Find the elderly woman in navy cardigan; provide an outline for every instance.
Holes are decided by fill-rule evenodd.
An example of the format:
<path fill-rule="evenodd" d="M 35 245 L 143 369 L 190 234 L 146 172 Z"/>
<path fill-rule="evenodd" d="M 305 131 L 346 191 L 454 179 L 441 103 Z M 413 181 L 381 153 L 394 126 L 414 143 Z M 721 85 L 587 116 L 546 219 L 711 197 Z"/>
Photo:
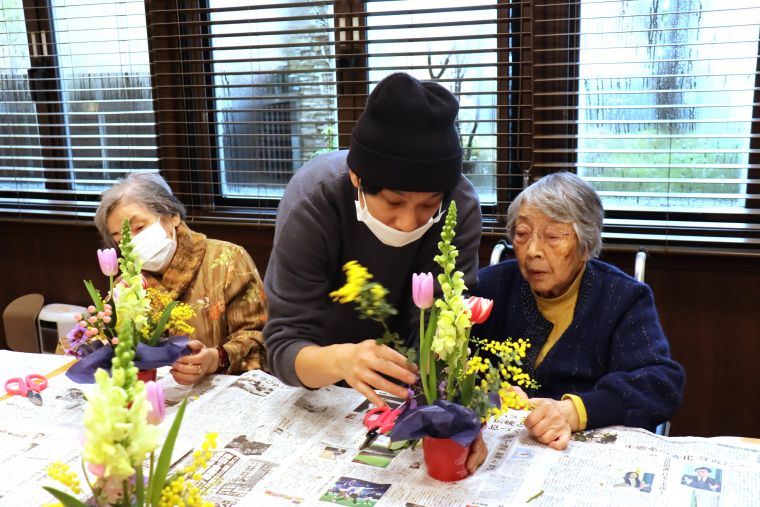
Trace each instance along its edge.
<path fill-rule="evenodd" d="M 473 329 L 472 335 L 482 338 L 526 338 L 532 344 L 523 367 L 541 386 L 527 393 L 536 406 L 524 422 L 528 430 L 539 441 L 557 449 L 567 448 L 571 432 L 613 425 L 635 426 L 653 430 L 657 424 L 669 419 L 680 405 L 684 382 L 684 370 L 670 356 L 668 343 L 659 322 L 650 288 L 611 265 L 595 259 L 600 253 L 603 210 L 599 196 L 584 180 L 567 171 L 546 176 L 524 190 L 508 208 L 506 233 L 513 244 L 516 259 L 479 270 L 479 284 L 472 294 L 495 300 L 489 321 Z"/>

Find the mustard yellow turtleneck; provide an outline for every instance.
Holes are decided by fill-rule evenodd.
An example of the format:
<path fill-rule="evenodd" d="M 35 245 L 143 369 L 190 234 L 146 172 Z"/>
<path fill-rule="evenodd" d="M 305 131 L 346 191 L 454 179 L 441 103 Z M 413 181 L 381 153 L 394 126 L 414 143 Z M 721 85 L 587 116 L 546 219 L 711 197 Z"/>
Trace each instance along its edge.
<path fill-rule="evenodd" d="M 586 268 L 585 262 L 575 279 L 565 293 L 555 298 L 545 298 L 534 294 L 538 308 L 544 318 L 553 324 L 553 328 L 550 333 L 535 362 L 535 368 L 539 366 L 552 348 L 568 328 L 572 322 L 577 301 L 581 281 Z M 587 413 L 582 399 L 575 394 L 565 394 L 562 399 L 571 399 L 579 415 L 580 430 L 585 429 L 587 422 Z"/>

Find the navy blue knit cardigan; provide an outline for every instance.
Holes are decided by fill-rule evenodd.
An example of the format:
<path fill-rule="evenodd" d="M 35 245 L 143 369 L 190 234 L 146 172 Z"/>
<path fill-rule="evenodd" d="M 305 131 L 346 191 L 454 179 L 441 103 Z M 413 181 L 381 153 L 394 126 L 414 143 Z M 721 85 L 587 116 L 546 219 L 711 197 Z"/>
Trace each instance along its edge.
<path fill-rule="evenodd" d="M 529 285 L 520 273 L 515 259 L 479 270 L 479 284 L 472 294 L 495 300 L 492 314 L 486 322 L 473 328 L 472 336 L 491 339 L 526 338 L 532 344 L 522 368 L 541 384 L 539 389 L 528 393 L 532 397 L 560 398 L 565 394 L 576 394 L 583 400 L 588 416 L 587 429 L 619 424 L 655 430 L 656 425 L 671 418 L 681 402 L 684 383 L 684 369 L 670 358 L 669 345 L 659 322 L 650 288 L 611 265 L 595 260 L 589 260 L 580 286 L 574 315 L 571 324 L 538 367 L 534 367 L 536 358 L 547 339 L 552 327 L 539 311 Z"/>

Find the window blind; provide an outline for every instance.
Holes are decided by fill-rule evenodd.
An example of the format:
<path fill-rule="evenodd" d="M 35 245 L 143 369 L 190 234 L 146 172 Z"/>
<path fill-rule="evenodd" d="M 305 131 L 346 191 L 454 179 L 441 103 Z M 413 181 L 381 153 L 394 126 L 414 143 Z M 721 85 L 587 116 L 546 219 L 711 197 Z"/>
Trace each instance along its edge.
<path fill-rule="evenodd" d="M 158 170 L 152 95 L 149 71 L 145 15 L 142 1 L 53 0 L 49 2 L 6 0 L 3 4 L 0 21 L 0 108 L 2 116 L 0 143 L 0 216 L 90 219 L 97 204 L 99 193 L 118 177 L 134 170 Z"/>
<path fill-rule="evenodd" d="M 475 187 L 483 207 L 485 231 L 503 232 L 506 205 L 522 187 L 523 175 L 529 169 L 529 152 L 526 145 L 519 142 L 529 132 L 530 102 L 519 92 L 529 76 L 529 53 L 523 45 L 525 39 L 522 24 L 524 14 L 521 2 L 499 2 L 442 0 L 434 3 L 409 0 L 376 0 L 366 2 L 366 14 L 362 28 L 366 30 L 366 46 L 368 74 L 370 87 L 393 71 L 405 71 L 422 80 L 433 80 L 450 90 L 459 101 L 460 107 L 457 124 L 463 151 L 463 172 Z"/>
<path fill-rule="evenodd" d="M 529 180 L 562 168 L 577 171 L 598 189 L 606 207 L 605 240 L 612 245 L 754 249 L 760 242 L 760 74 L 759 70 L 760 8 L 740 0 L 649 0 L 508 1 L 339 0 L 335 1 L 207 0 L 105 1 L 85 0 L 9 0 L 3 3 L 0 33 L 2 136 L 0 143 L 0 216 L 90 218 L 100 191 L 128 170 L 160 170 L 189 209 L 192 220 L 273 223 L 278 200 L 291 177 L 304 163 L 320 153 L 350 146 L 350 133 L 376 83 L 395 70 L 438 81 L 458 97 L 461 108 L 457 122 L 464 150 L 464 170 L 478 191 L 484 209 L 484 232 L 502 233 L 507 205 Z"/>
<path fill-rule="evenodd" d="M 516 92 L 519 80 L 527 78 L 517 53 L 520 39 L 520 3 L 488 1 L 467 2 L 448 0 L 434 3 L 416 0 L 239 2 L 213 0 L 206 2 L 153 2 L 147 7 L 151 34 L 153 71 L 159 103 L 159 128 L 160 150 L 167 148 L 163 169 L 184 202 L 189 203 L 196 220 L 238 220 L 272 222 L 278 200 L 291 176 L 306 162 L 320 153 L 348 147 L 353 127 L 376 83 L 393 72 L 405 71 L 422 80 L 435 80 L 453 92 L 462 103 L 458 123 L 465 154 L 465 171 L 478 190 L 487 211 L 487 222 L 496 228 L 510 190 L 518 190 L 528 166 L 528 151 L 517 144 L 518 133 L 527 133 L 526 110 Z"/>
<path fill-rule="evenodd" d="M 233 212 L 260 211 L 261 219 L 270 216 L 289 179 L 304 162 L 319 153 L 337 147 L 337 93 L 332 2 L 264 2 L 211 0 L 207 2 L 156 2 L 147 7 L 151 25 L 152 59 L 156 91 L 161 108 L 159 112 L 160 136 L 166 155 L 165 174 L 183 202 L 188 204 L 195 219 L 231 217 Z M 246 220 L 256 220 L 247 212 Z"/>
<path fill-rule="evenodd" d="M 617 0 L 583 0 L 579 2 L 557 3 L 543 9 L 534 26 L 536 45 L 533 90 L 536 97 L 533 176 L 562 169 L 575 170 L 599 191 L 606 209 L 605 238 L 610 243 L 657 245 L 672 248 L 691 247 L 757 249 L 760 245 L 760 81 L 758 55 L 760 28 L 760 5 L 740 0 L 671 0 L 666 2 Z"/>

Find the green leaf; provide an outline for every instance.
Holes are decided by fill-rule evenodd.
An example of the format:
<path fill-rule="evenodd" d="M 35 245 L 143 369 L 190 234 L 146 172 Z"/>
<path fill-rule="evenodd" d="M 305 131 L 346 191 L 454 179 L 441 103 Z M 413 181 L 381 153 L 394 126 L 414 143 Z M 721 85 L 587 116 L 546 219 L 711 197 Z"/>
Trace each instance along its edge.
<path fill-rule="evenodd" d="M 98 291 L 94 286 L 91 281 L 85 279 L 84 284 L 93 302 L 93 305 L 96 307 L 97 311 L 104 311 L 103 303 L 100 295 Z"/>
<path fill-rule="evenodd" d="M 142 464 L 136 468 L 135 485 L 135 497 L 137 506 L 144 506 L 144 485 Z"/>
<path fill-rule="evenodd" d="M 66 507 L 87 507 L 87 505 L 76 498 L 64 492 L 52 487 L 46 486 L 42 487 L 52 495 Z"/>
<path fill-rule="evenodd" d="M 431 348 L 438 317 L 437 309 L 434 305 L 431 310 L 425 336 L 421 338 L 420 355 L 422 360 L 428 359 L 430 361 L 425 366 L 426 379 L 423 379 L 423 382 L 427 381 L 425 390 L 428 404 L 432 404 L 437 399 L 436 378 L 436 367 L 435 360 L 432 356 Z"/>
<path fill-rule="evenodd" d="M 173 450 L 185 410 L 187 402 L 186 398 L 180 406 L 162 447 L 158 462 L 148 485 L 148 499 L 152 507 L 157 507 L 161 497 L 161 493 L 164 488 Z"/>
<path fill-rule="evenodd" d="M 461 398 L 460 403 L 465 406 L 470 406 L 470 402 L 471 400 L 475 382 L 477 377 L 477 373 L 472 373 L 472 374 L 465 376 L 464 380 L 460 382 L 460 394 Z"/>
<path fill-rule="evenodd" d="M 165 307 L 163 312 L 152 334 L 148 343 L 149 345 L 153 346 L 157 345 L 171 316 L 171 311 L 176 305 L 178 301 L 172 301 Z"/>

